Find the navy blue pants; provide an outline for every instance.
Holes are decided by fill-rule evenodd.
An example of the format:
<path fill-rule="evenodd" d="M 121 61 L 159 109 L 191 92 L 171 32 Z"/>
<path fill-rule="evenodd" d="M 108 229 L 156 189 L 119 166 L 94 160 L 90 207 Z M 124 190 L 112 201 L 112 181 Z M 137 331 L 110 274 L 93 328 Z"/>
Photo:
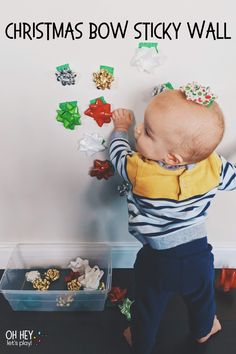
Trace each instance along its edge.
<path fill-rule="evenodd" d="M 193 337 L 197 339 L 206 336 L 210 331 L 212 327 L 215 314 L 214 287 L 214 258 L 211 252 L 212 246 L 207 243 L 207 237 L 206 237 L 166 250 L 155 250 L 146 245 L 141 248 L 137 255 L 134 267 L 134 273 L 135 287 L 134 302 L 131 307 L 131 330 L 133 345 L 133 352 L 136 354 L 150 354 L 154 346 L 160 322 L 164 309 L 172 295 L 177 292 L 181 294 L 188 308 L 190 329 Z"/>

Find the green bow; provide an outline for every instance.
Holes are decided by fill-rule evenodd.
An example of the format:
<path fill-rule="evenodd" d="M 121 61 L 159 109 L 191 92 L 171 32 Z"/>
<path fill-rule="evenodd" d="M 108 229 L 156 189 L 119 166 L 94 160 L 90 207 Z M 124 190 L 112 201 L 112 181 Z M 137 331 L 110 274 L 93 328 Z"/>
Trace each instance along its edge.
<path fill-rule="evenodd" d="M 126 298 L 122 301 L 124 302 L 120 305 L 119 306 L 120 309 L 122 314 L 126 316 L 127 320 L 129 321 L 131 320 L 131 316 L 130 309 L 131 306 L 134 301 L 132 301 L 128 298 Z"/>
<path fill-rule="evenodd" d="M 59 110 L 57 110 L 57 114 L 56 118 L 59 122 L 63 123 L 64 127 L 68 129 L 74 130 L 76 125 L 81 125 L 80 116 L 79 111 L 77 105 L 77 101 L 74 101 L 70 102 L 64 102 L 59 104 Z"/>

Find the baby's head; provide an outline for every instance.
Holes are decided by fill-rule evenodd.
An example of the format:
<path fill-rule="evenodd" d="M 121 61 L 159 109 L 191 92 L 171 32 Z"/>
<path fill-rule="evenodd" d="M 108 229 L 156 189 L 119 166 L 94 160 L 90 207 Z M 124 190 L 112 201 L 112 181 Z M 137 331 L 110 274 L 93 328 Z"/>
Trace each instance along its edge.
<path fill-rule="evenodd" d="M 158 160 L 170 165 L 181 165 L 195 163 L 205 159 L 213 152 L 222 139 L 224 131 L 224 117 L 219 105 L 215 102 L 209 107 L 204 106 L 186 99 L 185 94 L 179 90 L 171 90 L 160 93 L 161 94 L 152 98 L 147 107 L 145 113 L 144 122 L 138 125 L 135 130 L 136 146 L 137 151 L 147 158 L 153 160 Z"/>

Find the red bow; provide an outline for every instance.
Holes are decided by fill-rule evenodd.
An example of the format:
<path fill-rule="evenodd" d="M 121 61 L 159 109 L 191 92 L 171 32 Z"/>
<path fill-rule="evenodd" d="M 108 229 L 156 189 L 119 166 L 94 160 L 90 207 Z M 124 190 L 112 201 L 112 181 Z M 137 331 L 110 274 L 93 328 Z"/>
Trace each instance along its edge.
<path fill-rule="evenodd" d="M 114 175 L 114 170 L 112 165 L 110 161 L 108 160 L 103 161 L 101 160 L 96 160 L 94 161 L 94 165 L 91 169 L 89 174 L 93 177 L 97 177 L 99 180 L 103 178 L 106 179 Z"/>
<path fill-rule="evenodd" d="M 230 291 L 231 289 L 236 288 L 236 269 L 224 268 L 221 271 L 220 277 L 219 278 L 216 283 L 216 287 L 219 288 L 223 288 L 223 291 L 226 292 Z"/>
<path fill-rule="evenodd" d="M 71 272 L 67 275 L 66 275 L 64 279 L 66 283 L 72 281 L 74 279 L 76 279 L 81 275 L 80 272 L 76 272 L 70 271 Z"/>
<path fill-rule="evenodd" d="M 95 104 L 90 104 L 88 109 L 83 113 L 95 119 L 97 123 L 100 127 L 105 123 L 110 123 L 112 114 L 111 112 L 111 108 L 110 104 L 106 103 L 105 103 L 99 98 L 97 98 Z"/>
<path fill-rule="evenodd" d="M 109 292 L 108 297 L 111 303 L 114 303 L 124 299 L 125 296 L 127 292 L 127 289 L 123 289 L 119 287 L 112 287 L 111 291 Z"/>

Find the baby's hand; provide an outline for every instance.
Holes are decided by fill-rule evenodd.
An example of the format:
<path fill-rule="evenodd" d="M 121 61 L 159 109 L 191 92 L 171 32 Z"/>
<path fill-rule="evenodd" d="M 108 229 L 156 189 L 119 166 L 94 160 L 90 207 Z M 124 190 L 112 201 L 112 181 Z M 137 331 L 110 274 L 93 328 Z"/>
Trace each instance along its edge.
<path fill-rule="evenodd" d="M 120 108 L 115 110 L 112 113 L 112 118 L 115 130 L 118 131 L 123 131 L 127 132 L 131 124 L 133 119 L 132 114 L 129 110 Z"/>

